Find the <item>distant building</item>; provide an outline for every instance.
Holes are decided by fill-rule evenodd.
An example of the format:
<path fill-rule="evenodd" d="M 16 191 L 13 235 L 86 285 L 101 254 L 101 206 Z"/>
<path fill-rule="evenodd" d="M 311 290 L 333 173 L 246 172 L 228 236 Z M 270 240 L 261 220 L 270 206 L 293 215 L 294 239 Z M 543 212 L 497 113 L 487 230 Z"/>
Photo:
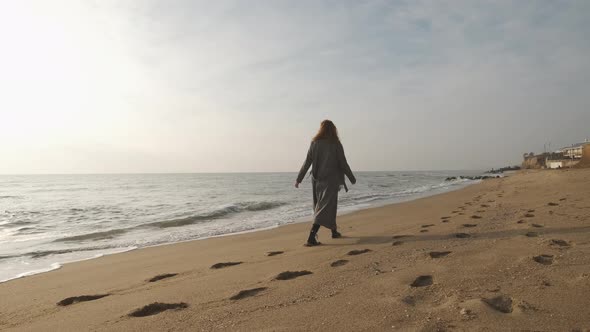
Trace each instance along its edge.
<path fill-rule="evenodd" d="M 523 154 L 524 159 L 523 164 L 522 162 L 521 168 L 526 169 L 535 169 L 546 168 L 546 160 L 547 155 L 546 153 L 538 155 L 535 155 L 532 153 L 528 154 Z"/>
<path fill-rule="evenodd" d="M 562 148 L 554 152 L 535 155 L 533 153 L 523 154 L 524 160 L 521 168 L 530 169 L 548 168 L 552 169 L 573 167 L 577 164 L 584 158 L 589 158 L 588 154 L 590 150 L 590 143 L 587 138 L 586 141 L 582 143 L 573 144 L 572 146 Z M 587 156 L 583 156 L 585 152 Z"/>
<path fill-rule="evenodd" d="M 567 163 L 563 161 L 565 158 L 563 153 L 561 152 L 553 152 L 555 153 L 550 153 L 546 154 L 545 162 L 546 168 L 555 169 L 566 167 L 567 167 Z"/>
<path fill-rule="evenodd" d="M 564 158 L 575 159 L 581 159 L 582 157 L 583 151 L 583 147 L 586 145 L 590 144 L 586 139 L 586 142 L 580 143 L 575 144 L 569 147 L 565 147 L 557 151 L 563 154 Z"/>
<path fill-rule="evenodd" d="M 559 160 L 554 160 L 556 161 L 548 161 L 546 165 L 547 165 L 547 168 L 553 169 L 557 169 L 565 167 L 563 161 Z"/>

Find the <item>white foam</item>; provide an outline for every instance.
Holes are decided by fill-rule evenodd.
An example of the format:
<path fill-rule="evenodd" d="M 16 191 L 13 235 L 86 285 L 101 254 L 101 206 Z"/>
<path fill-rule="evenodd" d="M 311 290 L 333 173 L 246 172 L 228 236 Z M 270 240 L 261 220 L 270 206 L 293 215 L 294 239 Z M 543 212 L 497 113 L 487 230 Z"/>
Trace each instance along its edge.
<path fill-rule="evenodd" d="M 20 264 L 12 266 L 14 273 L 7 272 L 4 276 L 0 275 L 0 283 L 38 274 L 48 272 L 59 269 L 65 264 L 82 261 L 98 258 L 107 255 L 125 252 L 137 249 L 137 247 L 127 247 L 125 248 L 119 248 L 87 256 L 87 253 L 79 252 L 70 253 L 66 255 L 60 255 L 63 259 L 59 262 L 51 262 L 50 259 L 54 259 L 56 257 L 49 257 L 38 262 L 34 263 L 30 261 L 26 261 L 20 260 Z M 16 272 L 16 270 L 20 270 L 24 272 Z"/>
<path fill-rule="evenodd" d="M 53 263 L 49 266 L 51 267 L 46 268 L 29 271 L 19 274 L 14 278 L 13 279 L 16 279 L 41 273 L 47 272 L 61 268 L 63 266 L 59 263 Z M 6 279 L 8 280 L 0 280 L 0 282 L 6 281 L 12 279 Z"/>

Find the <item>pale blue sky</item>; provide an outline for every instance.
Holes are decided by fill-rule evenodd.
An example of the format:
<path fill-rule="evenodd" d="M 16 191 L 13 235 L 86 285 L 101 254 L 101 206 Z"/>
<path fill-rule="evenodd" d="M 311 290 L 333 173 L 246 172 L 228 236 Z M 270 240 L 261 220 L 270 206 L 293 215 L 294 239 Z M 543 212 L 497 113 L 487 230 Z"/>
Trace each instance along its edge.
<path fill-rule="evenodd" d="M 485 169 L 519 163 L 523 152 L 540 151 L 548 141 L 553 149 L 590 138 L 590 59 L 590 1 L 264 1 L 41 1 L 24 0 L 0 2 L 0 38 L 3 42 L 0 67 L 0 173 L 191 172 L 258 171 L 296 171 L 302 163 L 307 147 L 321 120 L 329 118 L 337 124 L 352 168 L 359 170 Z"/>

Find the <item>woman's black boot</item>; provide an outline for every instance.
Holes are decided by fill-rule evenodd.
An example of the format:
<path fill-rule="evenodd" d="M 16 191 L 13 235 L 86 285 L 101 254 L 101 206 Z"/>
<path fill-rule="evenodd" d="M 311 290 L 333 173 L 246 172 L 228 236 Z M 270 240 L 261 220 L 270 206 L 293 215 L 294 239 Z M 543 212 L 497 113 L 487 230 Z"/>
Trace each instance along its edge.
<path fill-rule="evenodd" d="M 332 229 L 332 238 L 340 238 L 342 237 L 341 233 L 339 233 L 336 229 Z"/>
<path fill-rule="evenodd" d="M 321 244 L 321 243 L 317 241 L 317 233 L 320 227 L 320 225 L 318 225 L 314 224 L 311 230 L 306 244 L 304 245 L 307 246 L 316 246 Z"/>

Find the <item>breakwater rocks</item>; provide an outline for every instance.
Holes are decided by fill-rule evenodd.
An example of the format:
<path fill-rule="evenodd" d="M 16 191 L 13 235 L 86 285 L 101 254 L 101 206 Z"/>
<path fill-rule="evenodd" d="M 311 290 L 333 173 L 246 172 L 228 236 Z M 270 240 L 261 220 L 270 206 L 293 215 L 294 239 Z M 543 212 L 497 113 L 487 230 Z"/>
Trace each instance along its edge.
<path fill-rule="evenodd" d="M 495 174 L 500 174 L 506 171 L 517 171 L 521 169 L 521 167 L 519 166 L 506 166 L 508 167 L 504 167 L 497 169 L 492 168 L 492 169 L 486 172 L 486 173 Z"/>
<path fill-rule="evenodd" d="M 464 176 L 452 177 L 448 177 L 444 180 L 447 181 L 451 181 L 460 179 L 475 180 L 483 180 L 496 178 L 500 178 L 502 176 L 497 175 L 493 176 L 485 175 L 481 175 L 483 176 Z"/>

